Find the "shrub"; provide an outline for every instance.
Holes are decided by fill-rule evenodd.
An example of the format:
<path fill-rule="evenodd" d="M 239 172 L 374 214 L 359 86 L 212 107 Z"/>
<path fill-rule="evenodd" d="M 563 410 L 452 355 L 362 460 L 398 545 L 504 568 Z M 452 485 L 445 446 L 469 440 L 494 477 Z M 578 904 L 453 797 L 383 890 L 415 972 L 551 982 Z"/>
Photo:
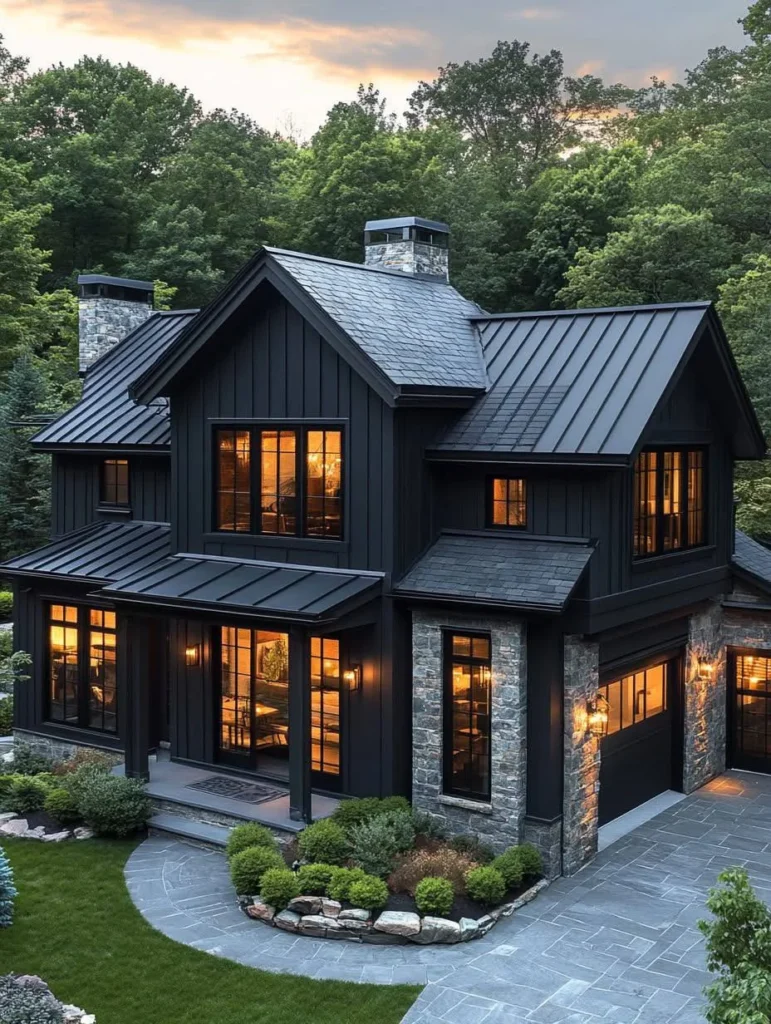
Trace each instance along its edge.
<path fill-rule="evenodd" d="M 454 892 L 452 884 L 447 879 L 436 877 L 426 877 L 419 882 L 416 888 L 415 899 L 417 907 L 421 914 L 430 915 L 446 916 L 451 910 L 454 900 Z"/>
<path fill-rule="evenodd" d="M 2 630 L 0 633 L 0 661 L 10 658 L 13 654 L 13 634 L 12 630 Z"/>
<path fill-rule="evenodd" d="M 515 846 L 509 848 L 492 862 L 492 867 L 501 873 L 508 890 L 514 888 L 521 883 L 524 873 L 520 847 Z"/>
<path fill-rule="evenodd" d="M 0 775 L 0 811 L 9 810 L 8 803 L 16 780 L 22 777 L 9 773 Z"/>
<path fill-rule="evenodd" d="M 301 894 L 297 876 L 294 872 L 286 868 L 275 867 L 267 870 L 263 876 L 260 891 L 261 898 L 267 903 L 278 910 L 284 909 L 292 899 Z"/>
<path fill-rule="evenodd" d="M 523 877 L 526 879 L 534 879 L 543 875 L 543 859 L 540 851 L 530 844 L 522 844 L 518 848 L 523 870 Z"/>
<path fill-rule="evenodd" d="M 5 1024 L 62 1024 L 64 1017 L 63 1008 L 43 983 L 20 983 L 12 974 L 0 978 L 0 1023 Z"/>
<path fill-rule="evenodd" d="M 481 864 L 487 864 L 492 862 L 495 857 L 495 853 L 492 847 L 487 844 L 481 842 L 478 837 L 471 835 L 462 835 L 453 837 L 450 841 L 450 846 L 459 853 L 466 854 L 472 860 Z"/>
<path fill-rule="evenodd" d="M 451 883 L 456 894 L 461 895 L 465 893 L 465 876 L 476 864 L 467 856 L 456 851 L 449 847 L 441 847 L 435 851 L 423 850 L 411 852 L 398 863 L 388 879 L 389 888 L 394 892 L 407 892 L 414 896 L 418 883 L 423 879 L 429 877 L 438 877 L 446 879 Z"/>
<path fill-rule="evenodd" d="M 10 926 L 13 918 L 14 901 L 18 893 L 14 885 L 13 873 L 5 852 L 0 847 L 0 928 Z"/>
<path fill-rule="evenodd" d="M 141 781 L 121 776 L 116 776 L 92 771 L 87 781 L 82 787 L 76 799 L 79 812 L 87 825 L 98 835 L 122 838 L 144 828 L 151 813 L 151 806 Z"/>
<path fill-rule="evenodd" d="M 318 863 L 303 865 L 298 872 L 298 880 L 301 894 L 325 895 L 334 872 L 338 869 L 331 865 Z"/>
<path fill-rule="evenodd" d="M 329 819 L 323 819 L 309 826 L 300 833 L 298 843 L 300 851 L 304 858 L 311 862 L 317 862 L 334 865 L 342 864 L 348 853 L 348 842 L 342 828 L 335 822 Z"/>
<path fill-rule="evenodd" d="M 260 847 L 274 851 L 278 850 L 277 841 L 268 828 L 255 822 L 249 822 L 235 826 L 228 836 L 226 851 L 228 858 L 232 858 L 236 854 L 248 848 Z"/>
<path fill-rule="evenodd" d="M 346 800 L 340 803 L 331 817 L 346 833 L 350 833 L 351 829 L 382 814 L 395 811 L 411 813 L 411 808 L 408 800 L 402 796 L 394 796 L 385 798 L 370 797 Z"/>
<path fill-rule="evenodd" d="M 0 737 L 11 735 L 13 728 L 13 697 L 9 695 L 10 696 L 0 697 Z"/>
<path fill-rule="evenodd" d="M 708 1003 L 706 1018 L 711 1024 L 757 1024 L 771 1019 L 771 911 L 755 894 L 744 869 L 733 868 L 721 873 L 718 878 L 721 887 L 714 887 L 709 892 L 707 906 L 714 916 L 712 921 L 700 921 L 698 927 L 706 938 L 707 967 L 718 974 L 717 980 L 705 990 Z"/>
<path fill-rule="evenodd" d="M 51 772 L 55 765 L 55 761 L 36 752 L 29 743 L 22 742 L 16 742 L 13 751 L 14 756 L 13 767 L 15 773 L 25 775 L 35 775 Z"/>
<path fill-rule="evenodd" d="M 230 873 L 232 881 L 237 893 L 252 896 L 259 892 L 265 872 L 271 869 L 281 868 L 285 866 L 278 852 L 265 847 L 253 846 L 242 850 L 234 854 L 230 860 Z"/>
<path fill-rule="evenodd" d="M 43 809 L 48 790 L 45 784 L 36 777 L 21 776 L 16 778 L 6 802 L 9 809 L 19 815 L 27 815 Z"/>
<path fill-rule="evenodd" d="M 5 590 L 0 590 L 0 618 L 7 619 L 11 617 L 13 612 L 13 592 Z"/>
<path fill-rule="evenodd" d="M 367 910 L 376 910 L 385 906 L 389 897 L 388 887 L 379 877 L 367 876 L 351 884 L 349 892 L 349 900 L 355 907 Z"/>
<path fill-rule="evenodd" d="M 97 783 L 99 779 L 109 776 L 109 769 L 95 763 L 84 763 L 72 772 L 56 776 L 58 780 L 58 786 L 68 790 L 76 804 L 80 804 L 83 795 L 90 786 Z"/>
<path fill-rule="evenodd" d="M 63 788 L 57 788 L 49 791 L 44 802 L 44 810 L 54 819 L 64 825 L 69 825 L 81 820 L 77 805 L 69 791 Z"/>
<path fill-rule="evenodd" d="M 118 762 L 115 756 L 100 750 L 82 747 L 76 749 L 70 757 L 56 765 L 53 770 L 54 774 L 58 776 L 69 776 L 85 766 L 94 768 L 106 773 Z"/>
<path fill-rule="evenodd" d="M 383 877 L 391 872 L 396 854 L 407 851 L 413 844 L 415 837 L 412 815 L 402 810 L 398 810 L 379 815 L 353 828 L 350 834 L 352 845 L 351 857 L 355 865 L 360 867 L 369 874 Z"/>
<path fill-rule="evenodd" d="M 335 867 L 327 887 L 326 893 L 329 898 L 342 902 L 350 900 L 350 888 L 353 883 L 368 877 L 362 869 L 356 868 Z"/>
<path fill-rule="evenodd" d="M 506 885 L 500 872 L 491 866 L 482 866 L 472 869 L 467 873 L 465 881 L 467 894 L 473 899 L 484 905 L 492 905 L 502 902 L 506 892 Z"/>
<path fill-rule="evenodd" d="M 416 811 L 412 812 L 413 825 L 416 836 L 422 836 L 428 839 L 443 839 L 445 836 L 445 831 L 439 820 L 432 815 L 427 813 Z"/>

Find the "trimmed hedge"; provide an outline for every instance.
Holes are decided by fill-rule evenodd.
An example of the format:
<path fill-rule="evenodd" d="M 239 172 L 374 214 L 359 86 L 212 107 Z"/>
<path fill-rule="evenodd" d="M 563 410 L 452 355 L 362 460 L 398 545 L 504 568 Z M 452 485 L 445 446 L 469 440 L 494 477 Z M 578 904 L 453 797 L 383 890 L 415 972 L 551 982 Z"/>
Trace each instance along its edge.
<path fill-rule="evenodd" d="M 111 837 L 124 838 L 144 828 L 151 814 L 151 805 L 141 781 L 121 776 L 115 776 L 99 772 L 91 773 L 76 799 L 78 808 L 84 821 L 97 835 Z"/>
<path fill-rule="evenodd" d="M 259 847 L 275 851 L 279 850 L 276 839 L 269 829 L 255 822 L 248 822 L 234 827 L 230 833 L 227 841 L 226 852 L 228 859 L 248 848 Z"/>
<path fill-rule="evenodd" d="M 262 884 L 263 877 L 268 870 L 284 868 L 283 860 L 276 850 L 272 850 L 266 847 L 254 846 L 244 849 L 234 854 L 230 860 L 230 875 L 237 894 L 252 896 L 259 892 Z"/>
<path fill-rule="evenodd" d="M 43 809 L 54 819 L 64 825 L 71 825 L 80 820 L 80 813 L 76 803 L 69 791 L 63 788 L 57 788 L 51 790 L 46 797 Z"/>
<path fill-rule="evenodd" d="M 326 895 L 331 880 L 337 868 L 331 865 L 319 863 L 313 863 L 301 867 L 297 873 L 301 894 L 320 895 Z"/>
<path fill-rule="evenodd" d="M 471 898 L 484 905 L 495 905 L 502 901 L 506 892 L 506 884 L 500 872 L 491 866 L 482 866 L 468 871 L 465 878 L 467 893 Z"/>
<path fill-rule="evenodd" d="M 417 907 L 421 914 L 445 917 L 450 913 L 454 900 L 454 890 L 452 884 L 444 878 L 432 877 L 426 877 L 419 882 L 416 888 L 415 899 Z"/>
<path fill-rule="evenodd" d="M 307 861 L 333 865 L 342 864 L 348 854 L 349 844 L 343 829 L 335 822 L 330 819 L 323 819 L 310 825 L 299 834 L 298 845 L 301 853 Z"/>
<path fill-rule="evenodd" d="M 335 867 L 329 882 L 326 891 L 328 897 L 341 902 L 350 901 L 350 889 L 354 882 L 360 881 L 368 877 L 362 869 L 358 868 Z"/>
<path fill-rule="evenodd" d="M 288 868 L 270 868 L 264 873 L 260 890 L 260 896 L 268 904 L 278 910 L 283 910 L 292 899 L 300 895 L 300 888 L 296 874 Z"/>
<path fill-rule="evenodd" d="M 351 799 L 342 801 L 332 814 L 331 819 L 337 823 L 347 834 L 353 828 L 380 815 L 394 811 L 403 811 L 411 814 L 411 808 L 408 800 L 400 795 L 383 798 L 370 797 Z"/>
<path fill-rule="evenodd" d="M 350 885 L 349 896 L 350 902 L 356 907 L 368 910 L 378 910 L 388 903 L 389 893 L 386 883 L 379 878 L 367 876 Z"/>
<path fill-rule="evenodd" d="M 524 872 L 520 848 L 515 846 L 509 848 L 492 862 L 492 867 L 496 870 L 500 872 L 508 889 L 513 889 L 521 883 L 524 875 Z"/>

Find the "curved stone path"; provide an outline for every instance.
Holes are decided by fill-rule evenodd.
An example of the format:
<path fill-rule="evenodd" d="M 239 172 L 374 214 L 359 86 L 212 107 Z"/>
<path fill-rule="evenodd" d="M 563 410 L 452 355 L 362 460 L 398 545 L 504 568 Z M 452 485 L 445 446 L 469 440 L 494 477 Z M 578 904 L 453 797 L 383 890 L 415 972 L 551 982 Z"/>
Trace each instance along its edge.
<path fill-rule="evenodd" d="M 125 872 L 128 889 L 139 910 L 151 924 L 172 939 L 257 969 L 324 979 L 387 984 L 408 983 L 426 986 L 405 1018 L 405 1024 L 672 1024 L 702 1024 L 701 989 L 710 979 L 705 970 L 703 944 L 695 923 L 703 916 L 706 894 L 719 872 L 730 865 L 745 864 L 760 896 L 771 902 L 771 777 L 730 773 L 662 813 L 604 851 L 576 877 L 558 880 L 532 903 L 500 923 L 483 939 L 451 947 L 388 947 L 296 937 L 249 920 L 238 910 L 223 855 L 162 838 L 150 837 L 130 856 Z"/>

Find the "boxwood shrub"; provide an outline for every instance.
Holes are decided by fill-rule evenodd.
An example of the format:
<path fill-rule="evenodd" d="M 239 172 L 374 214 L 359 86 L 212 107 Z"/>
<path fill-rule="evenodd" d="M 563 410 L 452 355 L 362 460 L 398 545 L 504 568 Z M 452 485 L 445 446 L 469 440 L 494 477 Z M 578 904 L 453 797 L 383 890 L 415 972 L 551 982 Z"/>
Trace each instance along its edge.
<path fill-rule="evenodd" d="M 481 904 L 491 906 L 501 902 L 506 894 L 506 884 L 502 875 L 497 869 L 491 866 L 482 866 L 470 870 L 465 877 L 467 895 Z"/>
<path fill-rule="evenodd" d="M 298 881 L 301 895 L 325 895 L 334 872 L 338 869 L 331 865 L 319 863 L 313 863 L 301 867 L 298 872 Z"/>
<path fill-rule="evenodd" d="M 454 900 L 454 890 L 452 884 L 447 879 L 436 877 L 426 877 L 418 883 L 415 893 L 415 899 L 417 907 L 421 914 L 427 915 L 446 916 L 451 910 Z"/>
<path fill-rule="evenodd" d="M 523 844 L 518 847 L 520 859 L 522 864 L 524 878 L 528 880 L 537 878 L 543 875 L 543 858 L 541 852 L 531 844 Z"/>
<path fill-rule="evenodd" d="M 350 900 L 350 887 L 354 882 L 359 881 L 368 877 L 362 868 L 357 868 L 335 867 L 326 891 L 329 898 L 342 902 Z"/>
<path fill-rule="evenodd" d="M 14 781 L 10 793 L 5 801 L 10 811 L 22 816 L 30 814 L 43 809 L 49 788 L 39 777 L 17 776 Z"/>
<path fill-rule="evenodd" d="M 260 896 L 267 903 L 278 910 L 284 909 L 292 899 L 300 895 L 300 889 L 297 875 L 288 868 L 269 868 L 263 875 L 260 890 Z"/>
<path fill-rule="evenodd" d="M 141 781 L 134 779 L 92 771 L 76 798 L 78 809 L 84 821 L 97 835 L 122 838 L 132 834 L 145 827 L 151 813 L 151 805 Z"/>
<path fill-rule="evenodd" d="M 323 819 L 310 825 L 299 834 L 298 844 L 300 851 L 304 858 L 309 861 L 333 865 L 339 865 L 344 861 L 348 853 L 349 845 L 345 834 L 340 825 L 330 819 Z"/>
<path fill-rule="evenodd" d="M 278 850 L 277 840 L 268 828 L 255 822 L 248 822 L 236 826 L 232 829 L 228 837 L 226 851 L 228 858 L 232 858 L 236 854 L 246 849 L 254 847 L 262 847 L 274 851 Z"/>
<path fill-rule="evenodd" d="M 64 825 L 71 825 L 80 820 L 80 814 L 76 803 L 69 791 L 61 787 L 50 790 L 45 798 L 44 809 L 52 818 Z"/>
<path fill-rule="evenodd" d="M 379 878 L 372 876 L 367 876 L 352 883 L 349 892 L 349 900 L 355 907 L 370 910 L 378 910 L 388 903 L 389 893 L 386 883 Z"/>
<path fill-rule="evenodd" d="M 333 813 L 332 818 L 347 834 L 354 827 L 382 814 L 394 811 L 403 811 L 411 814 L 411 808 L 408 800 L 400 795 L 385 798 L 369 797 L 346 800 L 342 801 Z"/>
<path fill-rule="evenodd" d="M 492 863 L 492 867 L 500 872 L 508 889 L 512 889 L 519 885 L 522 881 L 524 873 L 520 847 L 515 846 L 509 848 L 502 854 L 494 859 Z"/>
<path fill-rule="evenodd" d="M 264 874 L 270 869 L 279 869 L 285 866 L 281 857 L 276 850 L 262 846 L 253 846 L 244 849 L 234 854 L 230 859 L 230 869 L 231 879 L 236 890 L 237 894 L 253 896 L 260 891 Z"/>

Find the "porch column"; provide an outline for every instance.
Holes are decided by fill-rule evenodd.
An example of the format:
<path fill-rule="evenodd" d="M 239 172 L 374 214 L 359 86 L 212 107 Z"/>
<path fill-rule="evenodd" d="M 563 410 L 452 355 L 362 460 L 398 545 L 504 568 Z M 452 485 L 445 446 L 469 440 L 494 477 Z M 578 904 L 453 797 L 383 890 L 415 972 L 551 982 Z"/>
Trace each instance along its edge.
<path fill-rule="evenodd" d="M 290 798 L 290 817 L 294 820 L 310 823 L 312 819 L 311 796 L 311 701 L 309 636 L 303 627 L 290 627 L 289 636 L 289 766 Z"/>
<path fill-rule="evenodd" d="M 124 713 L 123 718 L 123 736 L 125 756 L 125 776 L 147 781 L 149 777 L 148 753 L 150 740 L 150 711 L 149 688 L 150 665 L 149 654 L 149 622 L 146 618 L 132 615 L 119 615 L 118 664 L 122 664 Z"/>

